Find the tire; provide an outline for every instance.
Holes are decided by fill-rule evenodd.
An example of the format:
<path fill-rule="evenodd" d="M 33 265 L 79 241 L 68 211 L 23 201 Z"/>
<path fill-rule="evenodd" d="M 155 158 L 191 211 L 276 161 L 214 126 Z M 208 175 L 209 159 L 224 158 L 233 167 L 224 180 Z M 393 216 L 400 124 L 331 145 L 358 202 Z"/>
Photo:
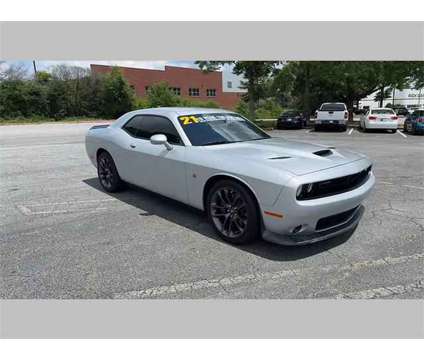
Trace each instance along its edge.
<path fill-rule="evenodd" d="M 314 127 L 314 131 L 319 131 L 320 130 L 320 126 L 319 125 L 315 125 Z"/>
<path fill-rule="evenodd" d="M 258 211 L 254 197 L 251 192 L 238 182 L 230 180 L 222 180 L 214 184 L 207 194 L 206 203 L 206 210 L 209 221 L 219 236 L 227 242 L 240 245 L 251 243 L 259 237 L 260 224 Z"/>
<path fill-rule="evenodd" d="M 345 125 L 341 125 L 340 128 L 341 131 L 344 132 L 347 130 L 347 126 Z"/>
<path fill-rule="evenodd" d="M 397 131 L 397 129 L 392 129 L 391 131 L 392 133 L 396 133 Z"/>
<path fill-rule="evenodd" d="M 108 152 L 102 151 L 97 158 L 97 169 L 99 181 L 103 189 L 107 192 L 111 192 L 111 193 L 119 191 L 125 186 L 119 175 L 112 157 Z"/>

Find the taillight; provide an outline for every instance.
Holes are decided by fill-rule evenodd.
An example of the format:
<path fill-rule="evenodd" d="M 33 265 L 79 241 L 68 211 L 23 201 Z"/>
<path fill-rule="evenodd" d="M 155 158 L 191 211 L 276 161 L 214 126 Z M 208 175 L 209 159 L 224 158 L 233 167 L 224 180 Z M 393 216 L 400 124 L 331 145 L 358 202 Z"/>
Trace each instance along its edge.
<path fill-rule="evenodd" d="M 424 122 L 424 118 L 418 118 L 416 121 L 422 123 L 420 122 Z"/>
<path fill-rule="evenodd" d="M 368 120 L 372 120 L 371 121 L 378 119 L 377 118 L 376 116 L 370 116 L 369 115 Z"/>
<path fill-rule="evenodd" d="M 391 116 L 391 119 L 396 120 L 398 119 L 398 116 Z"/>
<path fill-rule="evenodd" d="M 348 117 L 348 112 L 345 112 L 344 114 L 344 118 L 347 119 Z"/>

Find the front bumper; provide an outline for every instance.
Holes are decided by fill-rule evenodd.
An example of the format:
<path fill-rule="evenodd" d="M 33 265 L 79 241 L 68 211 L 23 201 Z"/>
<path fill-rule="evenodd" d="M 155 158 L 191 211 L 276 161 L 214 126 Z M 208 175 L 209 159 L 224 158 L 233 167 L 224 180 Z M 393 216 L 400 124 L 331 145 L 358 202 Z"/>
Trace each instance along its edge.
<path fill-rule="evenodd" d="M 280 128 L 298 128 L 302 126 L 302 122 L 300 121 L 295 120 L 291 121 L 283 120 L 281 120 L 277 122 L 277 127 Z"/>
<path fill-rule="evenodd" d="M 374 186 L 375 178 L 372 172 L 361 186 L 346 192 L 334 195 L 310 200 L 296 200 L 295 192 L 300 183 L 314 182 L 318 180 L 334 178 L 341 175 L 340 170 L 336 168 L 298 177 L 292 180 L 282 192 L 273 207 L 267 207 L 266 211 L 274 213 L 282 214 L 282 218 L 267 216 L 264 212 L 262 237 L 266 240 L 283 245 L 301 245 L 308 244 L 338 236 L 355 228 L 362 216 L 364 210 L 362 203 Z M 345 175 L 357 173 L 371 165 L 368 160 L 364 159 L 343 166 Z M 348 217 L 327 227 L 319 227 L 323 220 L 332 217 L 336 217 L 340 214 L 347 213 L 352 210 Z M 298 227 L 302 229 L 296 231 Z"/>
<path fill-rule="evenodd" d="M 317 231 L 313 233 L 308 234 L 290 235 L 282 236 L 278 234 L 273 233 L 266 230 L 263 234 L 264 239 L 268 240 L 268 241 L 284 245 L 304 245 L 326 240 L 339 236 L 347 232 L 354 230 L 358 224 L 363 214 L 365 209 L 363 205 L 359 205 L 348 219 L 337 225 L 328 229 L 321 231 Z"/>

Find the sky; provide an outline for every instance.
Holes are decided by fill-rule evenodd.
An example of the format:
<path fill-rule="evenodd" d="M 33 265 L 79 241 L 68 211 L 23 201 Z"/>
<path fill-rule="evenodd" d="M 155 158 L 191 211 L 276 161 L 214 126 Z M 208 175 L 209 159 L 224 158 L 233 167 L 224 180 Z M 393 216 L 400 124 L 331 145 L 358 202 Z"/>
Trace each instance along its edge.
<path fill-rule="evenodd" d="M 36 64 L 37 70 L 49 70 L 53 65 L 64 64 L 84 67 L 87 68 L 92 64 L 114 65 L 139 68 L 154 69 L 164 69 L 165 65 L 169 65 L 190 68 L 198 68 L 194 61 L 104 61 L 100 60 L 84 61 L 38 61 L 37 59 Z M 29 74 L 33 72 L 32 60 L 27 61 L 8 61 L 0 62 L 0 71 L 3 71 L 13 64 L 19 64 L 25 66 Z M 231 67 L 227 65 L 222 68 L 222 71 L 227 73 L 232 74 Z"/>

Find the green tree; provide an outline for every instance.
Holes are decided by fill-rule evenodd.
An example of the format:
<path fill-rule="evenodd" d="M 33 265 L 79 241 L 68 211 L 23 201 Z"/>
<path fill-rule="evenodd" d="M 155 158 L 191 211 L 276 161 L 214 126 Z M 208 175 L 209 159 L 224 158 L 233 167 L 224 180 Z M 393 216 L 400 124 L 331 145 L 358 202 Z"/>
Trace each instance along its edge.
<path fill-rule="evenodd" d="M 147 94 L 148 102 L 149 102 L 149 107 L 178 106 L 180 102 L 179 97 L 175 95 L 173 91 L 169 87 L 168 82 L 159 82 L 149 87 Z"/>
<path fill-rule="evenodd" d="M 338 101 L 346 103 L 350 114 L 350 120 L 353 116 L 353 105 L 361 99 L 377 91 L 385 96 L 384 91 L 389 87 L 395 87 L 400 88 L 407 85 L 411 75 L 411 65 L 404 62 L 330 61 L 321 61 L 311 62 L 290 62 L 276 75 L 274 87 L 281 92 L 289 91 L 296 100 L 296 104 L 302 106 L 306 114 L 313 108 L 317 108 L 321 102 Z"/>
<path fill-rule="evenodd" d="M 112 71 L 104 76 L 104 84 L 102 94 L 102 115 L 109 118 L 116 118 L 133 109 L 135 100 L 135 92 L 124 78 L 118 68 L 113 68 Z"/>
<path fill-rule="evenodd" d="M 242 88 L 244 88 L 248 90 L 244 98 L 248 102 L 249 115 L 248 117 L 252 120 L 256 120 L 256 113 L 255 113 L 259 100 L 265 96 L 266 83 L 273 71 L 276 65 L 280 63 L 279 61 L 196 61 L 196 64 L 204 71 L 213 71 L 218 69 L 225 64 L 229 64 L 233 65 L 233 73 L 237 75 L 241 75 L 244 79 L 241 83 Z"/>

